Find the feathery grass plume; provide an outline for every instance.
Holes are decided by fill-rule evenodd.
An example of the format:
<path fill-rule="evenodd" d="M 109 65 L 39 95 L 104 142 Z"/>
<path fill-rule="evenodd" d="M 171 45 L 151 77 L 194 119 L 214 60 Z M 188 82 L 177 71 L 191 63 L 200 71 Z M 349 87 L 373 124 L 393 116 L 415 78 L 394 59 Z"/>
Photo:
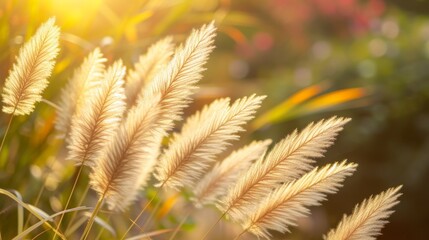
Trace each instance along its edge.
<path fill-rule="evenodd" d="M 159 181 L 158 186 L 166 186 L 176 188 L 186 186 L 190 187 L 194 185 L 196 180 L 200 178 L 214 160 L 215 156 L 224 150 L 231 140 L 235 140 L 239 138 L 237 133 L 244 130 L 241 126 L 254 117 L 254 113 L 260 106 L 261 102 L 266 96 L 251 96 L 236 100 L 233 105 L 221 108 L 213 107 L 207 107 L 213 111 L 203 113 L 210 118 L 198 120 L 190 120 L 191 123 L 197 122 L 202 124 L 193 126 L 194 131 L 186 131 L 182 134 L 178 134 L 161 157 L 155 176 Z M 185 129 L 190 128 L 185 125 Z"/>
<path fill-rule="evenodd" d="M 124 83 L 125 68 L 120 60 L 114 63 L 103 75 L 103 79 L 100 84 L 92 93 L 93 95 L 82 109 L 81 114 L 73 116 L 70 137 L 70 144 L 67 146 L 69 150 L 68 160 L 74 160 L 79 165 L 83 164 L 94 167 L 95 160 L 101 151 L 112 138 L 120 123 L 126 106 L 125 102 Z"/>
<path fill-rule="evenodd" d="M 139 96 L 144 90 L 144 86 L 149 84 L 153 79 L 156 73 L 157 73 L 167 64 L 171 57 L 173 53 L 174 46 L 171 37 L 167 37 L 160 40 L 148 48 L 146 54 L 140 56 L 138 62 L 134 64 L 134 70 L 130 70 L 126 78 L 125 92 L 127 97 L 127 102 L 130 107 L 135 104 Z"/>
<path fill-rule="evenodd" d="M 356 205 L 352 215 L 348 216 L 344 215 L 342 220 L 339 224 L 336 229 L 332 229 L 323 239 L 330 240 L 374 240 L 376 235 L 381 235 L 380 231 L 388 221 L 386 220 L 393 212 L 392 208 L 400 202 L 397 199 L 402 195 L 399 191 L 403 186 L 397 186 L 399 187 L 389 189 L 373 197 L 364 200 L 360 205 Z"/>
<path fill-rule="evenodd" d="M 225 194 L 228 188 L 233 185 L 240 173 L 248 169 L 253 161 L 261 157 L 266 152 L 267 148 L 271 143 L 271 140 L 266 140 L 264 141 L 254 141 L 250 144 L 232 153 L 220 163 L 217 163 L 210 172 L 205 175 L 195 188 L 194 193 L 195 197 L 192 199 L 197 207 L 201 207 L 204 205 L 212 204 Z"/>
<path fill-rule="evenodd" d="M 137 101 L 137 105 L 142 102 L 153 107 L 152 111 L 157 114 L 155 121 L 151 122 L 151 130 L 161 134 L 156 134 L 150 142 L 152 149 L 145 154 L 146 160 L 152 163 L 158 158 L 160 146 L 162 139 L 173 126 L 175 120 L 180 120 L 183 110 L 191 101 L 190 97 L 196 88 L 195 84 L 200 80 L 202 76 L 203 66 L 207 60 L 210 52 L 212 51 L 216 28 L 213 22 L 208 25 L 204 25 L 198 30 L 194 30 L 187 39 L 184 46 L 180 45 L 176 50 L 174 56 L 164 69 L 156 74 L 153 79 L 139 96 Z M 143 186 L 148 176 L 140 177 L 140 182 Z"/>
<path fill-rule="evenodd" d="M 183 47 L 177 49 L 173 58 L 163 70 L 158 72 L 145 90 L 139 101 L 151 101 L 155 97 L 160 95 L 159 102 L 156 106 L 158 109 L 158 118 L 157 123 L 159 127 L 163 132 L 163 137 L 173 126 L 175 120 L 180 120 L 184 108 L 188 106 L 189 102 L 191 101 L 190 97 L 196 88 L 195 84 L 200 80 L 202 76 L 203 66 L 207 60 L 210 52 L 212 51 L 216 28 L 213 22 L 207 25 L 203 25 L 199 30 L 194 30 L 187 39 Z"/>
<path fill-rule="evenodd" d="M 79 116 L 80 110 L 84 107 L 87 100 L 91 98 L 94 87 L 98 85 L 104 70 L 104 63 L 106 61 L 98 47 L 87 56 L 81 66 L 74 71 L 73 76 L 67 83 L 65 87 L 61 91 L 61 98 L 59 104 L 59 109 L 57 113 L 57 118 L 55 127 L 62 135 L 64 137 L 68 134 L 71 125 L 72 119 L 74 115 Z"/>
<path fill-rule="evenodd" d="M 228 108 L 230 103 L 230 98 L 221 98 L 215 100 L 209 104 L 203 105 L 205 106 L 201 109 L 203 110 L 198 111 L 194 114 L 186 118 L 181 130 L 180 134 L 176 133 L 173 133 L 173 139 L 189 133 L 189 132 L 194 131 L 195 131 L 195 127 L 201 125 L 205 121 L 210 118 L 212 114 Z"/>
<path fill-rule="evenodd" d="M 132 201 L 136 198 L 138 191 L 142 184 L 149 177 L 155 163 L 154 159 L 147 156 L 152 156 L 152 151 L 154 151 L 154 143 L 157 144 L 156 140 L 161 133 L 156 132 L 158 128 L 154 127 L 158 114 L 157 109 L 154 105 L 160 100 L 155 98 L 153 101 L 142 101 L 130 109 L 126 119 L 121 124 L 119 129 L 97 160 L 97 167 L 93 169 L 90 175 L 90 183 L 93 189 L 107 202 L 109 209 L 122 211 L 126 209 Z"/>
<path fill-rule="evenodd" d="M 50 76 L 55 63 L 55 59 L 59 51 L 59 40 L 60 30 L 55 24 L 55 18 L 51 18 L 40 26 L 34 36 L 20 49 L 19 54 L 6 80 L 2 95 L 3 99 L 3 112 L 15 115 L 26 115 L 31 113 L 34 109 L 34 104 L 42 99 L 41 94 L 48 84 L 47 78 Z"/>
<path fill-rule="evenodd" d="M 327 120 L 322 120 L 316 123 L 312 123 L 299 133 L 296 130 L 278 143 L 273 148 L 266 156 L 265 159 L 260 159 L 256 161 L 242 177 L 238 180 L 236 185 L 230 189 L 228 194 L 218 206 L 223 212 L 227 212 L 234 219 L 238 219 L 243 216 L 254 203 L 255 199 L 265 196 L 277 185 L 283 182 L 288 182 L 298 178 L 311 169 L 315 158 L 321 158 L 328 147 L 332 145 L 338 133 L 350 119 L 348 118 L 341 118 L 333 117 Z"/>
<path fill-rule="evenodd" d="M 319 205 L 321 201 L 325 200 L 327 194 L 334 194 L 341 187 L 345 177 L 349 176 L 356 170 L 357 164 L 353 163 L 347 163 L 344 161 L 341 163 L 329 164 L 319 170 L 316 168 L 299 179 L 283 185 L 272 192 L 257 205 L 256 211 L 248 210 L 246 219 L 243 224 L 244 232 L 249 231 L 259 236 L 269 239 L 270 235 L 269 230 L 273 230 L 283 232 L 289 231 L 289 226 L 296 226 L 296 222 L 298 218 L 303 217 L 309 214 L 309 207 Z"/>
<path fill-rule="evenodd" d="M 142 101 L 145 105 L 150 105 L 152 113 L 150 114 L 154 120 L 147 124 L 151 126 L 144 126 L 151 130 L 139 137 L 146 140 L 146 149 L 141 148 L 141 154 L 134 154 L 136 158 L 141 158 L 139 161 L 144 163 L 141 170 L 143 172 L 135 183 L 134 189 L 138 190 L 138 187 L 144 186 L 149 175 L 148 175 L 157 160 L 162 139 L 173 126 L 174 121 L 181 119 L 181 114 L 190 101 L 190 97 L 193 93 L 195 89 L 195 85 L 202 77 L 201 73 L 204 69 L 203 66 L 207 60 L 210 52 L 212 51 L 216 28 L 213 22 L 208 25 L 204 25 L 198 30 L 194 30 L 187 39 L 183 47 L 180 45 L 176 50 L 173 58 L 164 69 L 156 74 L 153 79 L 140 95 L 137 101 L 138 106 Z M 151 132 L 155 132 L 153 136 L 148 135 Z M 130 201 L 134 199 L 134 195 Z M 141 157 L 144 156 L 144 161 Z M 151 115 L 156 114 L 156 116 Z"/>

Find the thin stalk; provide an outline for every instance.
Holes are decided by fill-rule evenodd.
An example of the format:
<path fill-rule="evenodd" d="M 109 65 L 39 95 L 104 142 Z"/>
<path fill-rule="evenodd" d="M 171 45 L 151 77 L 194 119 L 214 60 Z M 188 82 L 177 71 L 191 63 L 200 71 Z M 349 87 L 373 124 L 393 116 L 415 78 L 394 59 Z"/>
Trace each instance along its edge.
<path fill-rule="evenodd" d="M 102 205 L 106 192 L 107 191 L 105 191 L 102 196 L 98 200 L 93 212 L 92 211 L 91 217 L 90 217 L 86 226 L 83 234 L 81 238 L 81 240 L 85 240 L 88 238 L 89 234 L 90 231 L 94 222 L 95 218 L 97 215 Z"/>
<path fill-rule="evenodd" d="M 245 229 L 238 235 L 233 239 L 236 240 L 237 240 L 241 238 L 243 234 L 245 234 L 248 230 L 250 228 L 247 228 Z"/>
<path fill-rule="evenodd" d="M 34 206 L 37 206 L 44 191 L 47 179 L 47 176 L 46 176 L 42 179 L 44 179 L 43 184 L 40 189 L 37 195 L 36 200 L 34 204 Z M 44 99 L 40 100 L 43 102 L 44 102 L 53 107 L 57 110 L 59 110 L 59 106 L 48 100 Z M 30 220 L 33 215 L 29 215 L 24 225 L 24 230 L 28 224 Z M 52 169 L 54 162 L 55 161 L 51 161 L 50 164 L 50 168 L 48 169 Z M 13 114 L 15 111 L 15 109 L 10 120 L 8 128 L 9 130 L 10 125 L 12 120 Z M 0 150 L 1 151 L 6 134 L 5 133 L 5 137 L 4 137 L 1 145 Z M 59 224 L 56 230 L 58 231 L 59 227 Z M 57 234 L 55 231 L 55 235 L 54 238 Z M 7 134 L 7 131 L 6 132 Z"/>
<path fill-rule="evenodd" d="M 186 220 L 189 217 L 190 213 L 190 211 L 183 219 L 180 223 L 175 229 L 171 236 L 170 236 L 169 240 L 173 240 Z"/>
<path fill-rule="evenodd" d="M 5 195 L 13 200 L 30 212 L 32 214 L 36 216 L 39 220 L 43 220 L 43 216 L 42 218 L 39 213 L 29 206 L 29 204 L 25 203 L 12 193 L 6 190 L 0 188 L 0 194 Z M 44 223 L 49 227 L 49 228 L 55 232 L 56 232 L 55 228 L 52 226 L 47 222 Z M 65 238 L 62 233 L 56 233 L 62 238 L 60 239 L 65 239 Z"/>
<path fill-rule="evenodd" d="M 100 239 L 101 236 L 104 231 L 105 228 L 101 228 L 95 239 L 96 240 Z M 110 213 L 106 220 L 107 223 L 110 219 L 111 215 Z"/>
<path fill-rule="evenodd" d="M 69 236 L 73 233 L 85 223 L 88 221 L 84 218 L 81 218 L 73 224 L 68 228 L 67 229 L 65 233 L 64 234 L 65 236 Z"/>
<path fill-rule="evenodd" d="M 85 190 L 82 195 L 79 201 L 78 206 L 81 206 L 84 200 L 85 199 L 90 187 L 89 183 L 88 185 L 87 183 Z M 73 221 L 76 216 L 77 212 L 73 212 L 71 216 L 70 221 L 68 223 L 66 229 L 66 233 L 72 224 L 73 222 Z"/>
<path fill-rule="evenodd" d="M 50 171 L 44 171 L 43 174 L 41 178 L 44 179 L 43 184 L 40 189 L 37 196 L 35 201 L 33 205 L 34 205 L 36 208 L 40 200 L 45 189 L 45 188 L 49 174 L 52 172 L 53 166 L 55 162 L 55 160 L 53 157 L 49 164 L 48 170 Z M 28 224 L 29 224 L 30 220 L 33 216 L 34 215 L 29 215 L 24 225 L 24 230 Z M 73 212 L 73 214 L 76 214 L 76 212 Z M 81 205 L 80 203 L 79 205 Z"/>
<path fill-rule="evenodd" d="M 83 169 L 83 164 L 79 166 L 79 169 L 73 185 L 72 188 L 71 193 L 69 195 L 68 199 L 64 208 L 64 210 L 67 210 L 68 207 L 71 199 L 76 187 L 80 176 Z M 57 226 L 57 232 L 59 229 L 65 214 L 64 212 L 61 216 Z M 55 240 L 57 234 L 55 233 L 52 239 Z"/>
<path fill-rule="evenodd" d="M 50 229 L 47 229 L 43 230 L 43 231 L 39 233 L 33 238 L 31 239 L 33 240 L 37 238 L 49 230 Z"/>
<path fill-rule="evenodd" d="M 159 209 L 161 204 L 160 200 L 155 206 L 152 211 L 148 218 L 140 229 L 140 232 L 143 232 L 146 227 L 147 227 L 151 220 L 157 212 Z"/>
<path fill-rule="evenodd" d="M 146 203 L 145 207 L 141 210 L 137 217 L 133 220 L 133 222 L 126 231 L 121 238 L 121 240 L 125 239 L 126 236 L 133 226 L 138 220 L 144 212 L 146 209 L 153 201 L 157 196 L 159 192 L 162 188 L 164 184 L 164 182 L 157 190 L 155 194 L 150 200 L 150 201 Z"/>
<path fill-rule="evenodd" d="M 218 219 L 210 228 L 201 239 L 202 240 L 206 239 L 209 234 L 214 228 L 221 220 L 227 213 L 229 211 L 229 207 Z"/>
<path fill-rule="evenodd" d="M 44 191 L 45 187 L 44 188 L 46 181 L 47 178 L 45 176 L 45 181 L 44 181 L 42 186 L 39 191 L 35 201 L 34 206 L 37 206 L 38 202 L 39 202 L 42 195 Z M 30 220 L 32 216 L 33 215 L 29 215 L 24 225 L 24 229 L 26 229 L 27 225 L 28 225 Z"/>
<path fill-rule="evenodd" d="M 15 111 L 16 110 L 14 110 L 10 117 L 6 130 L 1 143 L 0 148 L 0 154 L 1 152 L 5 142 L 6 137 L 10 128 L 14 115 L 13 115 Z"/>
<path fill-rule="evenodd" d="M 46 99 L 42 99 L 41 102 L 43 102 L 54 108 L 54 109 L 58 111 L 59 110 L 61 110 L 61 108 L 56 104 Z"/>
<path fill-rule="evenodd" d="M 74 208 L 58 212 L 50 216 L 39 221 L 33 225 L 26 229 L 22 232 L 14 237 L 12 240 L 20 240 L 25 239 L 24 237 L 39 227 L 47 222 L 52 220 L 55 217 L 60 215 L 64 212 L 69 212 L 85 210 L 91 210 L 91 208 L 87 207 L 78 207 Z"/>
<path fill-rule="evenodd" d="M 240 239 L 243 235 L 244 234 L 248 231 L 249 231 L 249 230 L 253 225 L 249 227 L 248 227 L 245 229 L 233 239 L 236 240 Z"/>

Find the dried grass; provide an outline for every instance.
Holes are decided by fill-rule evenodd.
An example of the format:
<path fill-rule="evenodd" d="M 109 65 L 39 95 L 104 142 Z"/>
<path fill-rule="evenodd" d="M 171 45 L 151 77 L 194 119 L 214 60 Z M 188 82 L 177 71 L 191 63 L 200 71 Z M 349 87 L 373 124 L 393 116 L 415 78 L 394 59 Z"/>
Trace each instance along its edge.
<path fill-rule="evenodd" d="M 55 18 L 51 18 L 40 26 L 35 34 L 20 50 L 16 62 L 9 73 L 9 76 L 6 80 L 2 95 L 3 101 L 3 112 L 15 115 L 29 115 L 34 109 L 35 103 L 41 101 L 42 97 L 41 94 L 48 84 L 47 78 L 50 76 L 55 63 L 55 59 L 59 51 L 59 40 L 60 30 L 55 24 Z"/>
<path fill-rule="evenodd" d="M 272 192 L 258 204 L 254 211 L 250 207 L 246 213 L 246 218 L 243 224 L 244 231 L 249 231 L 259 236 L 269 239 L 271 235 L 268 230 L 275 230 L 281 232 L 289 231 L 289 226 L 296 226 L 298 218 L 306 216 L 310 214 L 308 207 L 319 205 L 321 201 L 326 200 L 326 195 L 335 193 L 341 187 L 345 177 L 349 176 L 356 170 L 357 164 L 351 163 L 347 164 L 344 160 L 342 163 L 336 163 L 332 165 L 328 165 L 320 169 L 316 168 L 302 177 L 288 184 L 284 184 Z"/>
<path fill-rule="evenodd" d="M 389 189 L 375 196 L 365 200 L 360 204 L 356 205 L 352 214 L 348 216 L 345 215 L 342 220 L 338 225 L 336 229 L 333 229 L 323 238 L 327 240 L 372 240 L 376 239 L 376 236 L 381 235 L 381 230 L 384 225 L 388 223 L 387 219 L 393 212 L 392 208 L 399 203 L 398 199 L 402 194 L 399 192 L 402 186 L 397 186 L 399 187 Z"/>
<path fill-rule="evenodd" d="M 309 124 L 300 134 L 296 130 L 278 143 L 274 147 L 266 156 L 264 159 L 260 159 L 253 164 L 250 168 L 237 182 L 237 183 L 218 206 L 223 212 L 227 212 L 234 219 L 240 219 L 244 217 L 247 212 L 255 203 L 255 199 L 259 199 L 264 196 L 270 193 L 272 189 L 284 182 L 288 182 L 298 178 L 311 169 L 315 158 L 321 158 L 328 147 L 332 145 L 339 131 L 343 130 L 343 125 L 347 123 L 351 119 L 334 117 L 329 119 Z"/>
<path fill-rule="evenodd" d="M 318 205 L 330 194 L 336 193 L 345 179 L 356 170 L 357 164 L 344 162 L 313 169 L 313 163 L 333 144 L 336 137 L 350 119 L 334 117 L 310 124 L 301 132 L 295 131 L 276 144 L 269 153 L 264 154 L 272 140 L 256 141 L 232 153 L 221 162 L 215 163 L 217 155 L 224 151 L 245 130 L 244 125 L 253 118 L 265 96 L 253 95 L 239 99 L 230 105 L 230 98 L 218 99 L 187 119 L 180 133 L 174 133 L 171 142 L 160 157 L 161 140 L 173 129 L 175 121 L 181 120 L 183 111 L 189 104 L 204 70 L 204 66 L 213 47 L 216 28 L 213 22 L 192 32 L 183 45 L 177 47 L 172 58 L 173 46 L 171 38 L 166 38 L 156 43 L 143 55 L 128 74 L 126 86 L 124 80 L 125 68 L 120 60 L 104 71 L 104 59 L 99 49 L 93 50 L 77 70 L 62 92 L 56 129 L 67 136 L 69 154 L 67 158 L 81 165 L 91 166 L 90 184 L 100 197 L 85 229 L 83 239 L 87 238 L 97 214 L 104 201 L 111 210 L 124 211 L 138 197 L 140 189 L 146 185 L 153 172 L 158 181 L 156 185 L 178 189 L 183 187 L 194 188 L 193 201 L 197 207 L 209 204 L 216 204 L 225 215 L 242 224 L 244 231 L 237 238 L 248 231 L 260 237 L 270 238 L 270 231 L 286 232 L 297 223 L 297 219 L 308 215 L 310 206 Z M 32 113 L 35 103 L 41 100 L 41 94 L 47 85 L 58 50 L 59 29 L 55 26 L 53 17 L 42 25 L 28 43 L 23 46 L 6 82 L 3 92 L 3 111 L 8 114 L 23 115 Z M 387 190 L 358 204 L 350 216 L 345 216 L 336 229 L 329 232 L 325 238 L 330 240 L 351 239 L 375 239 L 398 201 L 400 187 Z M 71 198 L 71 193 L 66 208 Z"/>
<path fill-rule="evenodd" d="M 94 167 L 95 162 L 99 156 L 101 151 L 112 138 L 120 123 L 125 109 L 124 81 L 125 69 L 121 61 L 117 61 L 104 73 L 99 85 L 92 92 L 92 96 L 82 109 L 81 114 L 73 116 L 70 137 L 70 144 L 68 145 L 69 153 L 67 159 L 75 161 L 79 165 L 84 164 Z"/>
<path fill-rule="evenodd" d="M 193 200 L 197 207 L 201 207 L 204 205 L 213 204 L 219 201 L 219 199 L 225 195 L 228 189 L 234 185 L 240 174 L 247 170 L 254 161 L 255 160 L 261 158 L 266 151 L 269 144 L 271 144 L 271 140 L 267 140 L 263 141 L 255 141 L 248 145 L 238 150 L 233 152 L 221 162 L 216 164 L 211 171 L 207 173 L 201 181 L 197 185 L 194 190 L 194 196 Z"/>
<path fill-rule="evenodd" d="M 167 65 L 170 60 L 173 53 L 174 47 L 171 37 L 167 37 L 161 40 L 160 40 L 154 44 L 148 49 L 146 53 L 140 56 L 138 62 L 134 64 L 134 69 L 129 71 L 126 78 L 125 93 L 126 93 L 128 106 L 132 106 L 136 104 L 138 98 L 140 98 L 144 91 L 145 86 L 149 85 L 152 81 L 155 75 L 163 68 Z"/>
<path fill-rule="evenodd" d="M 196 182 L 215 160 L 215 156 L 225 150 L 230 141 L 239 139 L 238 133 L 244 130 L 242 127 L 245 123 L 254 117 L 255 111 L 260 107 L 261 101 L 266 97 L 253 95 L 249 97 L 245 97 L 236 101 L 230 106 L 227 105 L 220 108 L 214 106 L 208 107 L 206 111 L 199 115 L 206 115 L 205 121 L 199 121 L 200 116 L 194 116 L 189 123 L 199 123 L 193 126 L 194 131 L 186 130 L 190 128 L 185 125 L 185 131 L 175 137 L 161 158 L 157 170 L 156 176 L 160 183 L 157 185 L 163 185 L 174 188 L 179 188 L 185 186 L 190 187 L 194 186 Z M 228 103 L 225 101 L 220 101 L 213 104 Z"/>
<path fill-rule="evenodd" d="M 72 121 L 72 118 L 79 118 L 81 111 L 92 96 L 92 90 L 99 85 L 102 78 L 105 67 L 103 63 L 107 61 L 103 56 L 98 47 L 88 55 L 78 69 L 75 70 L 72 78 L 68 81 L 66 85 L 61 91 L 60 100 L 58 104 L 59 108 L 57 112 L 57 116 L 55 128 L 60 132 L 62 137 L 66 137 L 69 133 Z"/>

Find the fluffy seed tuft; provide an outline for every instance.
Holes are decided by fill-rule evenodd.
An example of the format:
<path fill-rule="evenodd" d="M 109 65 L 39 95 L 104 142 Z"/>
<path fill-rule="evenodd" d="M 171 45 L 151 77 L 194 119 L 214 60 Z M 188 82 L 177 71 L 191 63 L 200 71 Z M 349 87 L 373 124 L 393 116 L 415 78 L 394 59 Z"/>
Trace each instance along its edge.
<path fill-rule="evenodd" d="M 402 195 L 399 191 L 403 186 L 397 186 L 399 187 L 389 189 L 373 197 L 364 200 L 360 205 L 356 205 L 353 213 L 349 216 L 345 215 L 339 224 L 336 229 L 332 229 L 323 239 L 330 240 L 375 240 L 377 235 L 381 235 L 380 231 L 388 221 L 386 220 L 393 212 L 392 208 L 400 202 L 397 199 Z"/>
<path fill-rule="evenodd" d="M 3 112 L 15 115 L 29 115 L 34 109 L 35 103 L 41 101 L 41 94 L 48 84 L 47 78 L 50 76 L 53 69 L 56 57 L 59 51 L 58 45 L 59 41 L 60 30 L 55 24 L 55 18 L 51 18 L 40 26 L 35 34 L 20 50 L 16 62 L 9 73 L 9 76 L 6 80 L 2 95 L 3 99 Z"/>

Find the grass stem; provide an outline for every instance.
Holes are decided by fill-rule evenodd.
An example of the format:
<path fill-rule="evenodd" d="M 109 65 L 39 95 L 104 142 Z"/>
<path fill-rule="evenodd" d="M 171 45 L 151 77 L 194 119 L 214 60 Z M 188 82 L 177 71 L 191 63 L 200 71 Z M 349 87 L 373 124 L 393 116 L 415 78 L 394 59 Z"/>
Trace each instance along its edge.
<path fill-rule="evenodd" d="M 14 115 L 13 115 L 15 111 L 14 111 L 10 117 L 7 127 L 2 140 L 0 147 L 0 152 L 1 154 L 2 149 L 4 145 L 5 141 L 6 138 L 12 122 Z"/>
<path fill-rule="evenodd" d="M 125 239 L 126 236 L 133 226 L 138 220 L 144 212 L 148 206 L 152 203 L 154 199 L 158 196 L 159 192 L 162 188 L 164 184 L 162 184 L 156 191 L 156 192 L 152 198 L 147 202 L 145 206 L 140 212 L 136 218 L 134 219 L 132 223 L 123 235 L 121 239 L 121 240 Z"/>
<path fill-rule="evenodd" d="M 90 186 L 91 185 L 87 184 L 85 189 L 77 205 L 77 206 L 81 206 L 84 200 L 85 199 L 90 187 Z M 73 212 L 70 218 L 70 220 L 67 225 L 66 229 L 66 233 L 68 231 L 74 220 L 76 216 L 77 212 Z"/>
<path fill-rule="evenodd" d="M 158 211 L 161 205 L 161 201 L 158 201 L 157 204 L 156 204 L 148 218 L 140 229 L 140 232 L 143 232 L 145 228 L 147 228 L 150 222 L 155 215 Z"/>
<path fill-rule="evenodd" d="M 70 201 L 77 185 L 79 178 L 83 169 L 83 165 L 80 165 L 73 185 L 72 188 L 71 192 L 68 197 L 66 204 L 64 208 L 64 210 L 68 210 L 67 209 L 70 203 Z M 65 213 L 64 212 L 61 216 L 56 229 L 58 231 L 62 222 Z M 53 240 L 55 240 L 56 236 L 56 232 L 53 237 Z"/>
<path fill-rule="evenodd" d="M 88 237 L 93 224 L 98 213 L 102 205 L 106 192 L 98 199 L 98 200 L 93 212 L 92 213 L 85 228 L 84 232 L 81 238 L 81 240 L 86 240 Z"/>
<path fill-rule="evenodd" d="M 189 216 L 190 214 L 189 212 L 182 220 L 178 226 L 177 226 L 172 234 L 169 239 L 169 240 L 173 240 L 183 225 Z"/>
<path fill-rule="evenodd" d="M 244 229 L 241 233 L 234 238 L 234 240 L 237 240 L 241 238 L 243 234 L 245 234 L 248 230 L 249 229 Z"/>
<path fill-rule="evenodd" d="M 102 237 L 102 233 L 103 233 L 105 228 L 101 228 L 97 235 L 95 239 L 96 240 L 100 239 L 101 235 Z M 108 222 L 110 220 L 111 216 L 110 212 L 107 218 L 106 217 L 106 222 Z"/>
<path fill-rule="evenodd" d="M 201 239 L 202 240 L 206 239 L 207 238 L 209 234 L 214 228 L 221 220 L 227 213 L 229 210 L 228 208 L 218 219 L 210 228 Z"/>

